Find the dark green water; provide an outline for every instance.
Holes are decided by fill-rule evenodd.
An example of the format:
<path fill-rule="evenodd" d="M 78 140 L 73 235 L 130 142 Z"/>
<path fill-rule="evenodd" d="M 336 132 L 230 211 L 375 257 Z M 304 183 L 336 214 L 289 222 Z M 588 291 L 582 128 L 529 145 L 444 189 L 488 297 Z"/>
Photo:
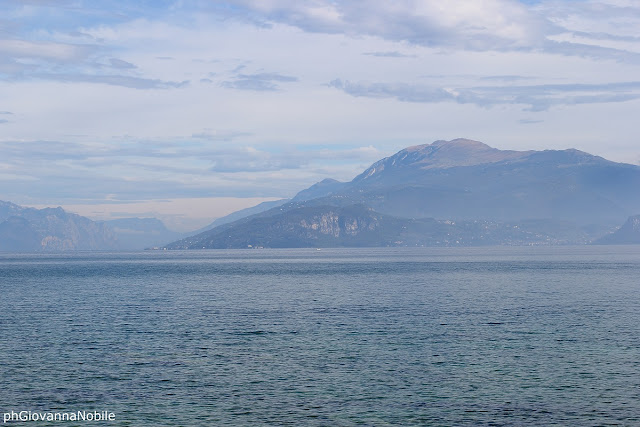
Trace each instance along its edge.
<path fill-rule="evenodd" d="M 116 421 L 96 424 L 143 426 L 272 425 L 352 426 L 417 425 L 451 426 L 550 425 L 640 425 L 640 247 L 486 248 L 462 249 L 346 249 L 115 253 L 81 253 L 57 255 L 0 254 L 0 411 L 111 411 Z"/>

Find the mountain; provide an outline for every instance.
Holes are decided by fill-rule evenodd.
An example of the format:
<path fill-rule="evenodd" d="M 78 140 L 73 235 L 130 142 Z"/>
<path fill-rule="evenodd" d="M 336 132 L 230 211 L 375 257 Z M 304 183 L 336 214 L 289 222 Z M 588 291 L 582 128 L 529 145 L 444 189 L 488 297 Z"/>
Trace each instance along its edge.
<path fill-rule="evenodd" d="M 74 214 L 65 212 L 61 207 L 40 209 L 22 207 L 12 203 L 0 201 L 0 251 L 50 251 L 73 250 L 109 250 L 117 248 L 117 240 L 111 229 L 105 225 L 94 222 L 87 218 Z"/>
<path fill-rule="evenodd" d="M 640 167 L 613 162 L 576 150 L 514 151 L 498 150 L 476 141 L 458 139 L 451 141 L 441 141 L 408 148 L 375 163 L 361 174 L 332 194 L 317 201 L 318 204 L 343 205 L 362 203 L 382 213 L 406 218 L 429 217 L 465 220 L 481 218 L 496 220 L 512 220 L 544 218 L 573 221 L 583 224 L 607 222 L 620 222 L 640 210 Z"/>
<path fill-rule="evenodd" d="M 362 205 L 353 205 L 346 207 L 324 206 L 302 207 L 285 211 L 269 217 L 256 217 L 220 230 L 216 229 L 172 243 L 167 249 L 212 249 L 243 248 L 344 247 L 414 246 L 452 246 L 517 245 L 586 244 L 593 239 L 588 232 L 571 223 L 550 220 L 524 221 L 516 224 L 482 220 L 468 221 L 435 220 L 431 218 L 413 219 L 398 218 L 378 213 Z"/>
<path fill-rule="evenodd" d="M 628 220 L 616 231 L 601 238 L 594 242 L 596 244 L 640 244 L 640 215 L 636 215 L 628 218 Z"/>
<path fill-rule="evenodd" d="M 162 221 L 155 218 L 123 218 L 103 222 L 113 231 L 118 242 L 118 248 L 124 250 L 141 250 L 147 248 L 161 246 L 171 241 L 184 237 L 183 233 L 172 231 L 167 229 Z"/>
<path fill-rule="evenodd" d="M 456 167 L 464 167 L 503 162 L 521 159 L 534 152 L 532 151 L 516 151 L 495 149 L 481 142 L 465 139 L 456 139 L 451 141 L 438 140 L 430 144 L 426 144 L 405 148 L 394 155 L 376 162 L 354 179 L 354 183 L 362 183 L 366 181 L 368 186 L 375 182 L 385 185 L 400 183 L 406 180 L 420 180 L 426 170 L 445 169 Z"/>
<path fill-rule="evenodd" d="M 230 223 L 249 216 L 263 212 L 282 205 L 288 202 L 290 199 L 281 199 L 279 200 L 263 202 L 253 207 L 245 208 L 222 217 L 218 218 L 208 225 L 194 232 L 193 234 L 197 234 L 225 224 Z M 166 240 L 165 243 L 169 241 L 170 240 Z"/>
<path fill-rule="evenodd" d="M 0 223 L 0 251 L 25 252 L 29 252 L 44 249 L 42 244 L 43 240 L 41 236 L 31 226 L 28 220 L 17 216 L 11 216 Z"/>
<path fill-rule="evenodd" d="M 299 193 L 290 201 L 277 207 L 231 222 L 169 245 L 168 248 L 268 247 L 333 246 L 438 245 L 453 241 L 469 244 L 585 244 L 601 236 L 609 226 L 640 210 L 640 166 L 617 163 L 573 149 L 563 150 L 528 151 L 499 150 L 477 141 L 457 139 L 410 147 L 377 162 L 349 182 L 324 180 Z M 359 224 L 375 224 L 375 232 L 365 227 L 352 236 L 339 224 L 347 224 L 350 219 L 356 218 Z M 486 230 L 496 230 L 489 237 Z M 305 224 L 316 224 L 310 230 Z M 329 232 L 325 226 L 333 223 Z M 446 230 L 445 236 L 437 230 Z"/>
<path fill-rule="evenodd" d="M 344 208 L 322 206 L 286 210 L 278 215 L 263 217 L 257 216 L 245 221 L 239 221 L 226 227 L 220 227 L 170 245 L 168 249 L 226 248 L 269 247 L 289 247 L 332 246 L 336 239 L 351 240 L 375 239 L 377 244 L 385 238 L 378 232 L 386 226 L 390 228 L 386 218 L 369 210 L 363 206 L 352 206 Z"/>
<path fill-rule="evenodd" d="M 25 208 L 10 202 L 0 201 L 0 221 L 3 221 L 12 216 L 19 215 Z"/>
<path fill-rule="evenodd" d="M 296 196 L 291 200 L 295 202 L 300 202 L 313 199 L 329 196 L 340 191 L 344 186 L 345 183 L 338 181 L 334 179 L 327 178 L 313 185 L 307 189 L 303 190 L 296 194 Z"/>

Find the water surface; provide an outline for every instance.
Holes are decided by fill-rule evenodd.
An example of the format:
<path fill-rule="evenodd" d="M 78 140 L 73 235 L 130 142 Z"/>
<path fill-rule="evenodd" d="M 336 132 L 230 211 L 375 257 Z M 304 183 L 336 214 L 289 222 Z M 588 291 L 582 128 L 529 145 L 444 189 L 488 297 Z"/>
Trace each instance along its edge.
<path fill-rule="evenodd" d="M 0 413 L 12 410 L 51 411 L 107 410 L 116 414 L 114 425 L 346 425 L 640 425 L 640 247 L 521 247 L 450 249 L 323 249 L 51 254 L 0 254 Z"/>

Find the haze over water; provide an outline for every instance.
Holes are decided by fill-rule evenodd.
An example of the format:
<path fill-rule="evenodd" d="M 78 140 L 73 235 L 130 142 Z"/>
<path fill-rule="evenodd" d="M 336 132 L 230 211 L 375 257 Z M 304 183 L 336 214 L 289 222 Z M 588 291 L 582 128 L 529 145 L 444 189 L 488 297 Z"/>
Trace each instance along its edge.
<path fill-rule="evenodd" d="M 54 411 L 107 410 L 116 414 L 115 425 L 638 425 L 640 421 L 640 287 L 640 247 L 509 247 L 462 249 L 322 249 L 120 253 L 0 254 L 0 411 Z"/>

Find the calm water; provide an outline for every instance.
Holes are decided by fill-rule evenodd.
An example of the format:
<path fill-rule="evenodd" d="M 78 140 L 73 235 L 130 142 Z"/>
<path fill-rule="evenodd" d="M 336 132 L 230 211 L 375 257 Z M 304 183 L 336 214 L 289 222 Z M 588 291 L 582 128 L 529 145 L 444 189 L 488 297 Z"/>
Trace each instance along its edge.
<path fill-rule="evenodd" d="M 0 412 L 106 410 L 116 414 L 114 425 L 296 425 L 341 426 L 362 425 L 523 425 L 640 425 L 640 246 L 623 247 L 485 248 L 463 249 L 345 249 L 117 253 L 42 254 L 36 255 L 0 254 Z"/>

